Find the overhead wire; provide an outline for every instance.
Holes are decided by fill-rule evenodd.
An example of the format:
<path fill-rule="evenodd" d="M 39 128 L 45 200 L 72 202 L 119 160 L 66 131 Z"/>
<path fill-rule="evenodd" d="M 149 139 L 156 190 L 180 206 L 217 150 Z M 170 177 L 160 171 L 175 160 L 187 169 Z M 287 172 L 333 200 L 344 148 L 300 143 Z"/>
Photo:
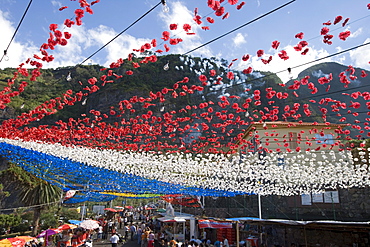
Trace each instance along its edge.
<path fill-rule="evenodd" d="M 248 22 L 238 27 L 231 30 L 226 33 L 215 38 L 189 51 L 182 55 L 186 55 L 205 46 L 226 36 L 231 33 L 236 31 L 243 27 L 244 27 L 270 14 L 294 2 L 295 0 L 289 2 L 274 9 Z M 370 42 L 369 42 L 341 51 L 337 52 L 333 54 L 320 58 L 298 65 L 288 68 L 288 71 L 292 71 L 290 70 L 293 69 L 297 68 L 329 58 L 335 56 L 345 53 L 350 51 L 370 44 Z M 249 81 L 248 82 L 256 81 L 257 80 L 274 75 L 284 72 L 286 72 L 285 68 L 284 70 L 279 71 L 274 73 L 271 73 L 262 77 L 256 78 Z M 348 25 L 369 17 L 370 15 L 369 15 L 362 17 L 351 22 L 346 25 Z M 241 84 L 236 84 L 232 85 L 228 85 L 228 89 L 229 88 L 240 85 Z M 307 41 L 317 38 L 322 36 L 318 36 L 310 39 Z M 331 30 L 335 31 L 341 28 L 342 27 L 338 27 L 338 28 Z M 223 89 L 221 88 L 222 89 L 216 89 L 212 91 L 218 91 Z M 322 95 L 316 95 L 313 97 L 317 97 Z"/>
<path fill-rule="evenodd" d="M 176 37 L 180 34 L 185 32 L 186 31 L 182 30 L 180 31 L 175 34 L 171 36 L 171 38 L 175 38 Z M 213 12 L 214 14 L 213 10 L 212 12 L 210 12 L 207 14 L 202 16 L 202 18 L 209 17 Z M 223 7 L 224 6 L 228 3 L 226 2 L 224 2 L 221 6 Z M 162 41 L 159 45 L 159 46 L 164 44 L 165 42 L 166 41 Z M 194 24 L 190 25 L 193 27 L 193 25 L 196 25 Z"/>
<path fill-rule="evenodd" d="M 162 3 L 160 2 L 150 10 L 124 30 L 117 35 L 111 40 L 102 47 L 79 64 L 80 65 L 87 61 L 88 60 L 96 54 L 103 49 L 117 38 L 126 31 L 140 20 L 146 15 L 148 14 Z M 328 56 L 323 58 L 322 58 L 306 63 L 296 66 L 295 66 L 291 68 L 296 68 L 318 61 L 347 52 L 351 50 L 356 49 L 362 46 L 364 46 L 370 44 L 370 42 L 368 42 L 368 43 L 357 46 Z M 221 36 L 206 43 L 201 46 L 190 51 L 184 54 L 186 54 L 196 50 L 217 40 L 241 28 L 247 25 L 247 22 L 246 24 L 235 29 Z M 271 13 L 297 0 L 294 0 L 274 10 L 269 12 L 270 13 Z M 267 14 L 265 14 L 252 21 L 251 20 L 248 24 L 250 24 L 255 21 L 265 16 L 267 16 Z M 11 41 L 9 44 L 7 50 L 9 46 L 13 39 L 20 25 L 21 24 L 19 24 L 16 31 L 13 36 Z M 277 72 L 274 74 L 284 72 L 287 70 L 282 71 Z M 25 15 L 24 13 L 24 15 L 21 21 L 21 23 L 23 19 Z M 0 63 L 1 61 L 4 58 L 1 58 Z M 31 4 L 32 0 L 30 0 Z"/>
<path fill-rule="evenodd" d="M 77 66 L 81 65 L 85 62 L 91 58 L 107 46 L 121 35 L 125 32 L 142 19 L 160 5 L 163 4 L 164 4 L 165 1 L 162 0 L 150 9 L 140 17 L 137 19 L 126 28 L 109 41 L 92 54 L 80 63 L 75 66 Z"/>
<path fill-rule="evenodd" d="M 363 44 L 362 44 L 346 49 L 345 50 L 334 53 L 321 58 L 320 58 L 304 63 L 291 67 L 289 68 L 292 69 L 298 68 L 312 63 L 313 63 L 326 59 L 332 57 L 342 54 L 361 47 L 366 46 L 370 44 L 370 42 L 368 42 Z M 248 81 L 247 80 L 248 83 L 262 79 L 268 77 L 287 71 L 286 69 L 275 72 L 271 72 L 268 74 L 261 77 L 255 78 Z M 240 86 L 242 84 L 233 84 L 231 85 L 227 85 L 229 89 L 236 86 Z M 216 91 L 223 90 L 223 88 L 219 89 L 215 89 L 212 91 Z"/>
<path fill-rule="evenodd" d="M 0 208 L 0 212 L 3 211 L 7 211 L 21 209 L 26 209 L 38 207 L 54 204 L 60 203 L 60 201 L 57 201 L 53 202 L 41 204 L 28 206 L 21 207 L 9 208 Z"/>
<path fill-rule="evenodd" d="M 312 95 L 305 97 L 299 98 L 302 100 L 311 98 L 316 97 L 325 96 L 338 93 L 345 92 L 351 90 L 355 90 L 367 87 L 369 87 L 370 85 L 362 85 L 364 86 L 360 86 L 353 88 L 348 88 L 340 90 L 328 92 L 324 93 L 326 94 Z"/>
<path fill-rule="evenodd" d="M 312 61 L 308 62 L 298 65 L 289 68 L 292 69 L 297 68 L 302 66 L 317 62 L 331 57 L 339 55 L 343 53 L 345 53 L 358 48 L 365 46 L 370 44 L 370 42 L 367 42 L 347 49 L 331 54 L 321 58 L 316 59 Z M 282 70 L 277 72 L 274 74 L 284 72 L 287 70 Z"/>
<path fill-rule="evenodd" d="M 207 45 L 212 43 L 234 32 L 240 29 L 257 21 L 287 6 L 291 4 L 297 0 L 293 0 L 291 1 L 286 3 L 264 14 L 246 23 L 225 33 L 195 48 L 183 54 L 184 55 L 186 55 Z"/>
<path fill-rule="evenodd" d="M 26 9 L 23 14 L 21 19 L 18 24 L 15 31 L 14 32 L 12 37 L 7 47 L 4 51 L 4 53 L 1 58 L 0 61 L 1 63 L 2 61 L 7 54 L 9 48 L 15 37 L 15 36 L 17 33 L 27 13 L 30 7 L 33 0 L 30 0 Z"/>
<path fill-rule="evenodd" d="M 201 48 L 227 35 L 260 19 L 296 1 L 297 0 L 293 0 L 288 2 L 250 21 L 236 28 L 235 28 L 228 32 L 204 44 L 185 53 L 184 55 Z M 79 64 L 75 66 L 81 65 L 107 46 L 126 31 L 152 11 L 161 4 L 163 4 L 163 0 L 162 0 L 149 10 L 134 22 L 125 29 L 118 34 L 112 39 L 92 54 Z M 353 47 L 336 53 L 308 62 L 292 67 L 293 69 L 312 63 L 332 57 L 349 51 L 370 44 L 370 42 L 364 44 Z M 287 70 L 282 70 L 277 72 L 266 75 L 262 77 L 253 79 L 247 82 L 250 82 L 276 74 L 281 73 Z M 228 85 L 229 88 L 234 86 L 241 85 L 239 84 L 232 85 Z M 363 19 L 367 17 L 367 16 L 360 18 Z M 30 1 L 29 6 L 32 1 L 31 0 Z M 317 98 L 320 95 L 316 95 Z M 21 19 L 23 20 L 24 15 Z M 353 22 L 360 20 L 359 19 Z M 28 11 L 29 5 L 27 9 Z M 334 93 L 336 92 L 331 92 Z"/>
<path fill-rule="evenodd" d="M 365 15 L 367 16 L 364 16 L 360 18 L 356 19 L 353 21 L 347 23 L 346 26 L 348 26 L 363 19 L 370 17 L 370 15 Z M 345 26 L 338 26 L 337 28 L 330 30 L 332 31 L 336 31 L 343 28 Z M 323 36 L 321 35 L 317 35 L 319 36 L 316 36 L 306 40 L 307 41 L 309 41 Z"/>
<path fill-rule="evenodd" d="M 109 41 L 89 56 L 82 61 L 81 63 L 77 64 L 71 68 L 70 69 L 70 70 L 77 67 L 81 65 L 90 59 L 99 52 L 106 47 L 112 42 L 129 29 L 142 19 L 156 8 L 160 5 L 163 4 L 165 4 L 166 0 L 162 0 L 154 6 L 141 16 L 132 23 L 126 28 Z M 55 82 L 57 82 L 62 79 L 60 79 Z"/>

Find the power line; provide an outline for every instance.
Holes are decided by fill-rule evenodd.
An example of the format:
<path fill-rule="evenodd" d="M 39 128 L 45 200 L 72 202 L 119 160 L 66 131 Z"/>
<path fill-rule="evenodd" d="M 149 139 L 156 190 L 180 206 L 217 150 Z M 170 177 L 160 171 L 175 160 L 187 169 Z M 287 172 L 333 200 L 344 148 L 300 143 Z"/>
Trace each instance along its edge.
<path fill-rule="evenodd" d="M 172 38 L 176 37 L 180 34 L 184 32 L 184 30 L 182 30 L 178 32 L 172 36 L 170 37 Z M 207 14 L 202 16 L 202 18 L 208 17 L 215 12 L 213 11 L 211 12 L 210 12 Z M 228 2 L 224 2 L 221 6 L 225 6 L 227 3 Z M 159 45 L 159 46 L 165 43 L 165 41 L 162 41 Z M 193 27 L 194 24 L 190 25 Z"/>
<path fill-rule="evenodd" d="M 328 55 L 324 57 L 313 60 L 305 63 L 288 68 L 288 70 L 289 72 L 289 70 L 307 65 L 313 63 L 329 58 L 335 56 L 342 54 L 361 47 L 366 46 L 370 44 L 370 42 L 369 42 L 349 48 L 345 50 Z M 255 78 L 251 80 L 248 81 L 248 83 L 262 79 L 268 77 L 284 72 L 286 72 L 287 70 L 283 70 L 275 72 L 270 72 L 270 74 L 264 75 L 261 77 Z M 242 85 L 240 84 L 234 84 L 232 85 L 228 85 L 228 88 L 233 88 L 231 87 Z M 219 89 L 212 90 L 215 91 L 223 90 L 223 88 Z M 315 97 L 319 96 L 323 96 L 321 95 L 318 95 Z M 345 91 L 349 90 L 348 88 L 347 90 L 343 90 Z M 312 96 L 310 97 L 314 97 L 316 96 Z"/>
<path fill-rule="evenodd" d="M 101 47 L 96 51 L 84 60 L 79 64 L 75 65 L 77 66 L 81 65 L 92 57 L 103 49 L 107 46 L 117 38 L 125 32 L 139 21 L 151 12 L 161 4 L 165 4 L 165 1 L 161 0 L 163 1 L 161 1 L 149 10 L 139 18 L 131 24 L 125 29 L 118 34 L 104 45 Z"/>
<path fill-rule="evenodd" d="M 328 92 L 324 94 L 317 95 L 313 95 L 301 98 L 299 99 L 303 100 L 305 99 L 317 97 L 331 95 L 329 94 L 334 94 L 344 92 L 351 90 L 357 90 L 362 88 L 369 87 L 370 85 L 362 85 L 364 86 L 360 86 L 353 88 L 348 88 L 336 91 Z"/>
<path fill-rule="evenodd" d="M 4 51 L 4 53 L 0 60 L 1 63 L 3 59 L 6 55 L 7 57 L 7 52 L 16 34 L 20 27 L 21 23 L 22 23 L 24 18 L 25 18 L 25 16 L 28 11 L 33 0 L 29 0 L 31 1 L 29 2 L 27 7 L 23 14 L 23 15 L 11 39 L 7 47 Z"/>
<path fill-rule="evenodd" d="M 3 211 L 7 211 L 21 209 L 26 209 L 31 208 L 44 206 L 54 204 L 60 203 L 60 201 L 57 201 L 53 202 L 47 203 L 35 205 L 22 207 L 10 208 L 0 208 L 0 212 Z"/>
<path fill-rule="evenodd" d="M 335 56 L 342 54 L 361 47 L 365 46 L 370 44 L 370 42 L 368 42 L 366 43 L 352 47 L 342 51 L 337 52 L 333 54 L 328 55 L 324 57 L 316 59 L 312 61 L 308 62 L 298 65 L 291 67 L 288 69 L 292 69 L 296 68 L 313 63 L 329 58 Z M 333 92 L 327 93 L 325 95 L 343 92 L 350 90 L 352 88 L 347 88 L 349 89 L 345 89 Z M 269 76 L 280 73 L 285 72 L 286 72 L 286 70 L 282 70 L 275 73 L 272 73 L 266 76 Z M 305 99 L 314 97 L 325 96 L 321 94 L 322 95 L 315 95 L 308 97 L 302 98 Z M 251 81 L 258 79 L 262 79 L 260 78 L 256 78 Z M 360 87 L 365 87 L 369 85 L 364 85 L 366 86 L 362 86 Z"/>
<path fill-rule="evenodd" d="M 297 0 L 293 0 L 276 8 L 254 19 L 232 30 L 226 33 L 211 40 L 189 51 L 183 54 L 184 55 L 186 55 L 207 45 L 232 33 L 242 28 L 255 22 L 264 17 L 269 15 L 286 6 L 296 1 Z"/>
<path fill-rule="evenodd" d="M 368 17 L 370 17 L 370 15 L 365 15 L 367 16 L 364 16 L 360 18 L 354 20 L 354 21 L 346 23 L 348 24 L 344 26 L 338 26 L 337 28 L 333 29 L 331 29 L 331 32 L 337 31 L 337 30 L 341 29 L 346 26 L 350 26 L 349 25 L 359 21 Z M 317 35 L 319 36 L 313 37 L 312 38 L 305 40 L 308 41 L 318 38 L 323 36 L 321 35 Z"/>
<path fill-rule="evenodd" d="M 147 15 L 160 5 L 160 4 L 165 5 L 166 3 L 166 1 L 165 0 L 161 0 L 161 1 L 137 19 L 126 28 L 105 44 L 92 54 L 85 59 L 80 63 L 76 65 L 69 69 L 75 68 L 81 65 L 85 62 L 91 58 L 107 46 L 116 39 L 130 28 Z M 55 81 L 58 82 L 59 80 Z M 61 80 L 63 77 L 60 79 Z"/>
<path fill-rule="evenodd" d="M 363 44 L 341 51 L 337 52 L 333 54 L 320 58 L 316 59 L 312 61 L 301 64 L 296 66 L 290 67 L 290 69 L 292 69 L 300 67 L 306 65 L 323 60 L 331 57 L 339 55 L 343 53 L 345 53 L 352 50 L 365 46 L 370 44 L 370 42 L 368 42 Z M 287 70 L 284 70 L 280 71 L 275 73 L 275 74 L 280 73 L 285 71 Z"/>

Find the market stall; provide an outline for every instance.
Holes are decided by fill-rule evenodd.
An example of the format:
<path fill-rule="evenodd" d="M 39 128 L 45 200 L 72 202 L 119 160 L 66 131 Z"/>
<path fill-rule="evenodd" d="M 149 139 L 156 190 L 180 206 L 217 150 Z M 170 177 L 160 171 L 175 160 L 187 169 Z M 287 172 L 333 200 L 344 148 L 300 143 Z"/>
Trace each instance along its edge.
<path fill-rule="evenodd" d="M 170 240 L 173 236 L 174 239 L 180 241 L 178 242 L 183 242 L 186 238 L 187 237 L 194 236 L 195 234 L 195 219 L 193 215 L 184 213 L 176 212 L 175 211 L 173 215 L 164 215 L 164 217 L 157 218 L 157 220 L 165 224 L 163 228 L 169 236 Z"/>
<path fill-rule="evenodd" d="M 233 224 L 234 222 L 230 220 L 218 219 L 202 219 L 198 220 L 198 225 L 199 229 L 204 229 L 206 228 L 211 229 L 216 231 L 215 234 L 215 239 L 211 239 L 211 241 L 224 241 L 225 238 L 228 239 L 229 244 L 232 245 L 237 245 L 238 243 L 238 232 L 236 232 L 234 227 Z"/>

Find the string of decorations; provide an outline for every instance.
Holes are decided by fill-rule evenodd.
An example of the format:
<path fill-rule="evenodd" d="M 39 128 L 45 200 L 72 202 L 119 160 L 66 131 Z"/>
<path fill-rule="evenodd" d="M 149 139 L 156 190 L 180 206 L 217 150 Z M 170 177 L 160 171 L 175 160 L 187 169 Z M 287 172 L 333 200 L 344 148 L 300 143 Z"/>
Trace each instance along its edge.
<path fill-rule="evenodd" d="M 83 184 L 84 188 L 94 191 L 130 192 L 136 194 L 154 193 L 163 194 L 185 194 L 199 196 L 232 196 L 237 194 L 290 195 L 322 192 L 326 189 L 332 189 L 369 186 L 370 176 L 367 171 L 367 165 L 354 165 L 351 152 L 330 150 L 297 152 L 293 154 L 272 152 L 264 155 L 259 153 L 228 157 L 224 155 L 210 154 L 199 155 L 185 154 L 159 154 L 144 152 L 120 152 L 112 150 L 103 150 L 78 147 L 69 147 L 16 140 L 3 139 L 1 145 L 1 154 L 10 153 L 6 155 L 14 162 L 18 163 L 27 171 L 35 170 L 39 166 L 40 171 L 48 171 L 47 173 L 37 172 L 38 176 L 51 182 L 58 178 L 52 174 L 60 174 L 68 178 L 69 184 L 72 180 L 80 185 L 69 189 L 78 189 Z"/>
<path fill-rule="evenodd" d="M 51 145 L 2 139 L 7 142 L 0 142 L 0 155 L 6 156 L 8 160 L 17 164 L 25 170 L 32 173 L 38 177 L 47 181 L 52 184 L 60 187 L 65 186 L 62 190 L 79 190 L 87 188 L 91 191 L 121 192 L 126 193 L 144 194 L 148 193 L 169 194 L 181 194 L 215 196 L 235 196 L 234 192 L 225 191 L 218 189 L 210 189 L 198 187 L 192 187 L 179 183 L 174 183 L 171 181 L 164 182 L 153 178 L 146 178 L 129 172 L 118 172 L 112 169 L 113 164 L 105 162 L 101 164 L 96 164 L 76 161 L 71 158 L 68 159 L 62 156 L 54 156 L 49 154 L 49 151 L 55 153 L 57 145 Z M 101 154 L 98 150 L 95 150 L 96 159 L 100 155 L 104 155 L 107 150 L 103 150 Z M 62 152 L 56 152 L 65 155 L 63 146 L 58 146 Z M 78 150 L 69 150 L 71 153 L 76 152 L 77 157 Z M 97 161 L 94 158 L 90 161 Z M 19 145 L 8 144 L 13 143 Z M 100 159 L 99 163 L 103 162 Z"/>
<path fill-rule="evenodd" d="M 65 189 L 80 189 L 86 185 L 93 192 L 98 191 L 141 194 L 185 194 L 197 196 L 232 196 L 245 193 L 287 195 L 301 194 L 321 191 L 327 189 L 369 186 L 369 178 L 364 165 L 356 165 L 348 149 L 338 141 L 338 150 L 322 149 L 289 150 L 284 140 L 280 152 L 260 147 L 266 154 L 261 156 L 260 152 L 248 153 L 252 148 L 250 143 L 243 139 L 244 132 L 250 124 L 282 120 L 292 117 L 299 123 L 302 116 L 310 116 L 314 113 L 312 105 L 294 103 L 294 99 L 300 97 L 297 92 L 301 88 L 308 88 L 313 95 L 319 92 L 318 85 L 330 85 L 333 75 L 324 76 L 311 83 L 309 76 L 296 81 L 292 86 L 280 85 L 279 89 L 266 88 L 264 92 L 257 89 L 251 91 L 246 85 L 242 93 L 243 97 L 226 93 L 218 98 L 216 102 L 208 100 L 197 104 L 190 104 L 177 111 L 169 109 L 164 105 L 196 93 L 200 94 L 216 85 L 223 85 L 223 80 L 235 81 L 237 75 L 231 71 L 218 76 L 216 70 L 210 69 L 209 74 L 199 73 L 198 81 L 191 81 L 186 77 L 174 83 L 172 88 L 167 88 L 142 96 L 135 96 L 121 101 L 106 114 L 93 109 L 83 119 L 71 119 L 67 122 L 59 121 L 53 126 L 46 125 L 29 128 L 28 125 L 69 106 L 82 102 L 90 95 L 99 91 L 107 84 L 114 83 L 120 78 L 132 76 L 136 69 L 159 60 L 155 54 L 142 57 L 139 63 L 133 61 L 133 55 L 129 54 L 127 59 L 120 58 L 104 70 L 106 74 L 98 78 L 90 78 L 81 83 L 84 88 L 76 93 L 68 89 L 63 96 L 45 102 L 28 113 L 24 113 L 17 118 L 4 121 L 0 127 L 0 154 L 35 175 Z M 43 62 L 52 62 L 54 57 L 47 52 L 57 46 L 65 46 L 72 37 L 69 32 L 61 32 L 56 24 L 50 24 L 50 39 L 41 46 L 40 55 L 35 55 L 17 68 L 17 72 L 0 94 L 0 108 L 4 109 L 11 100 L 23 92 L 28 83 L 23 80 L 15 91 L 12 86 L 20 74 L 35 82 L 40 75 Z M 338 113 L 342 111 L 357 117 L 356 111 L 363 105 L 368 106 L 370 92 L 359 91 L 346 95 L 349 101 L 343 102 L 325 97 L 316 101 L 320 119 L 324 123 L 330 125 L 327 119 L 328 111 Z M 169 30 L 162 33 L 162 39 L 167 42 L 159 49 L 156 39 L 137 48 L 134 52 L 153 50 L 157 53 L 169 52 L 172 46 L 181 43 L 182 39 L 172 39 L 170 33 L 178 28 L 170 25 Z M 347 128 L 339 128 L 334 131 L 341 135 L 346 135 L 350 141 L 351 128 L 359 131 L 358 138 L 369 136 L 368 125 L 357 119 L 352 123 L 346 124 Z M 94 14 L 90 7 L 100 1 L 95 1 L 90 4 L 84 0 L 79 0 L 80 7 L 75 12 L 75 20 L 66 19 L 64 26 L 82 25 L 84 13 Z M 338 76 L 345 89 L 358 78 L 355 68 L 350 66 Z M 222 21 L 230 15 L 218 1 L 208 1 L 208 5 Z M 308 43 L 303 40 L 304 32 L 294 35 L 300 40 L 294 49 L 303 56 L 309 52 Z M 331 45 L 334 37 L 327 26 L 333 23 L 326 22 L 321 30 L 324 44 Z M 264 65 L 270 63 L 273 58 L 260 49 L 255 53 Z M 249 67 L 241 72 L 246 79 L 255 79 L 253 68 Z M 116 72 L 125 62 L 131 63 L 132 68 L 121 75 Z M 224 155 L 239 152 L 235 143 L 241 143 L 246 154 L 230 156 Z M 351 33 L 347 30 L 338 35 L 339 39 L 345 41 Z M 283 60 L 289 59 L 288 53 L 281 49 L 278 57 Z M 349 21 L 338 15 L 332 25 Z M 188 35 L 197 35 L 189 29 L 189 24 L 182 27 Z M 25 63 L 37 67 L 29 73 L 24 67 Z M 277 50 L 281 42 L 276 40 L 271 43 L 272 48 Z M 195 12 L 194 21 L 201 26 L 201 17 Z M 120 118 L 120 122 L 104 122 L 112 117 Z M 261 101 L 268 102 L 268 107 L 260 108 Z M 251 55 L 247 54 L 240 59 L 247 62 Z M 236 5 L 238 0 L 228 0 L 231 6 Z M 367 78 L 367 72 L 361 71 L 361 78 Z M 63 185 L 61 176 L 68 179 L 68 183 Z M 125 113 L 132 114 L 136 116 L 125 119 Z M 214 19 L 206 19 L 210 23 L 214 23 Z M 227 66 L 232 66 L 238 57 Z M 240 10 L 243 2 L 236 6 Z M 154 113 L 153 108 L 162 110 Z M 308 139 L 309 144 L 316 139 Z M 168 62 L 165 71 L 170 69 Z M 278 164 L 282 159 L 284 164 Z"/>

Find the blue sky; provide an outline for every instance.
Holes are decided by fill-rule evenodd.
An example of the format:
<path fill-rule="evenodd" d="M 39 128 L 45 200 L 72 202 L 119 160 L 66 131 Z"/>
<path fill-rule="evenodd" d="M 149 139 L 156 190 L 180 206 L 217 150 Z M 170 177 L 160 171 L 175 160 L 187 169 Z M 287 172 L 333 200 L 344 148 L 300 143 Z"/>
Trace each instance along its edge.
<path fill-rule="evenodd" d="M 340 0 L 297 0 L 291 4 L 209 45 L 190 54 L 196 56 L 224 58 L 228 60 L 237 59 L 232 68 L 241 70 L 250 66 L 257 70 L 276 72 L 370 41 L 370 11 L 367 7 L 369 1 L 359 0 L 354 1 Z M 8 51 L 9 60 L 0 62 L 0 68 L 15 67 L 33 55 L 48 38 L 49 25 L 53 23 L 58 24 L 61 30 L 73 33 L 68 46 L 57 48 L 49 53 L 54 55 L 55 60 L 43 67 L 73 66 L 81 62 L 160 1 L 154 0 L 131 1 L 119 0 L 102 0 L 92 7 L 94 14 L 85 14 L 82 27 L 62 28 L 63 21 L 74 16 L 73 12 L 78 6 L 78 1 L 62 0 L 53 0 L 49 1 L 33 1 L 29 10 L 17 34 Z M 184 54 L 192 49 L 290 1 L 287 0 L 249 0 L 240 10 L 236 10 L 236 5 L 231 5 L 226 2 L 222 3 L 230 14 L 229 18 L 223 20 L 215 15 L 207 5 L 207 0 L 193 0 L 183 1 L 167 0 L 170 11 L 166 14 L 160 6 L 145 17 L 139 22 L 87 62 L 106 66 L 120 58 L 124 58 L 135 49 L 155 38 L 160 45 L 163 30 L 169 31 L 169 25 L 174 23 L 181 26 L 185 23 L 191 24 L 196 35 L 186 35 L 181 28 L 171 33 L 184 40 L 178 45 L 172 46 L 169 53 Z M 0 27 L 1 33 L 0 48 L 1 52 L 6 48 L 29 1 L 23 0 L 0 0 Z M 370 45 L 327 60 L 370 70 Z M 332 45 L 323 44 L 320 32 L 324 22 L 332 21 L 339 15 L 350 19 L 345 28 L 340 24 L 328 26 L 334 36 Z M 310 49 L 307 55 L 303 56 L 292 48 L 301 40 L 294 37 L 298 32 L 303 32 Z M 203 17 L 203 23 L 211 28 L 203 31 L 192 19 L 195 8 L 198 8 L 198 14 Z M 262 49 L 266 54 L 261 58 L 267 58 L 272 54 L 273 60 L 266 66 L 256 55 L 256 51 Z M 339 39 L 337 34 L 347 30 L 352 33 L 345 42 Z M 287 51 L 290 59 L 283 61 L 276 55 L 283 49 Z M 271 42 L 277 39 L 281 44 L 277 50 L 271 49 Z M 245 53 L 253 56 L 245 63 L 240 59 Z M 210 24 L 204 19 L 208 16 L 214 18 L 216 23 Z M 288 73 L 279 73 L 280 77 L 285 80 L 289 77 Z M 293 77 L 308 66 L 293 71 Z M 69 7 L 62 11 L 57 10 L 64 5 Z"/>

